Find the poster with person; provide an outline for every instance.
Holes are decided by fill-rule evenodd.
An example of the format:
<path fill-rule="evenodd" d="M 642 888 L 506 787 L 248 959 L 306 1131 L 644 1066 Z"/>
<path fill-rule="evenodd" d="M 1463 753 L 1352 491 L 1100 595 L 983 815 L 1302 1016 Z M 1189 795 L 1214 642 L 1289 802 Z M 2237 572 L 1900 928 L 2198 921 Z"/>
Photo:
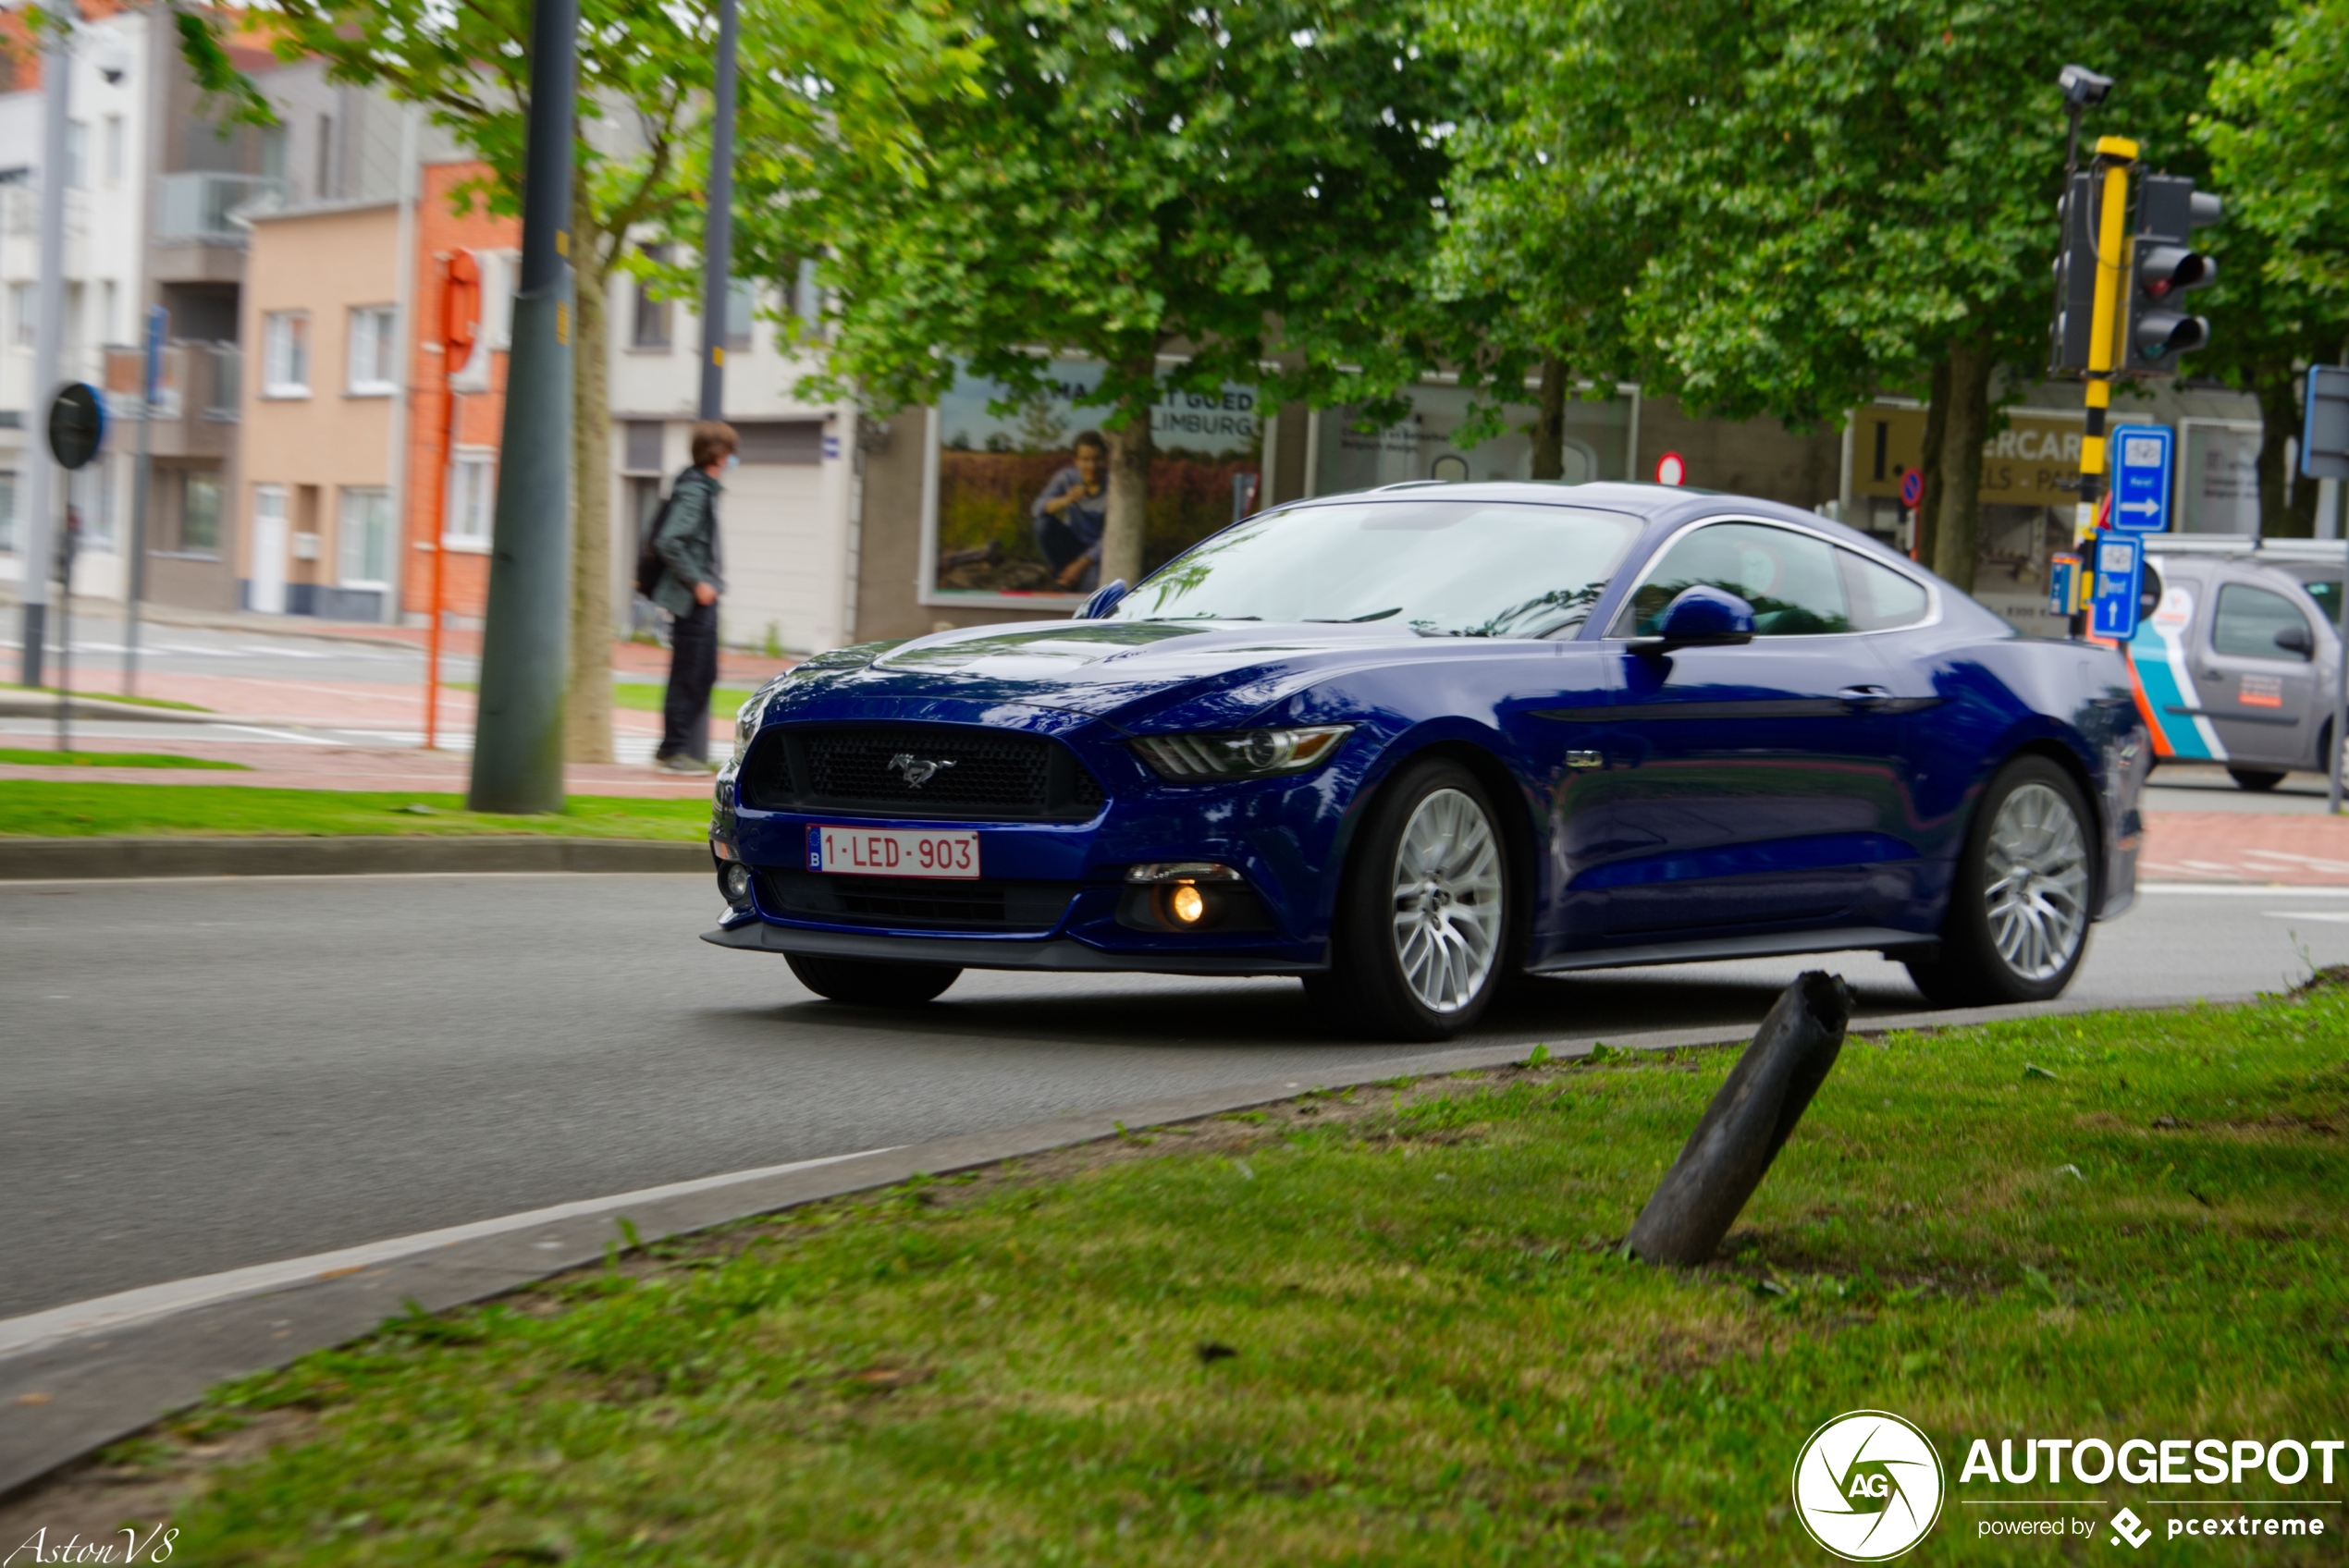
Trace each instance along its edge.
<path fill-rule="evenodd" d="M 1018 404 L 994 381 L 962 374 L 935 408 L 933 472 L 926 527 L 925 602 L 942 605 L 1074 606 L 1099 586 L 1100 543 L 1107 520 L 1108 447 L 1101 423 L 1107 410 L 1079 402 L 1101 383 L 1101 366 L 1086 361 L 1054 361 L 1044 395 Z M 1260 508 L 1263 435 L 1255 386 L 1229 385 L 1208 392 L 1167 391 L 1153 409 L 1143 561 L 1146 573 L 1206 536 Z"/>

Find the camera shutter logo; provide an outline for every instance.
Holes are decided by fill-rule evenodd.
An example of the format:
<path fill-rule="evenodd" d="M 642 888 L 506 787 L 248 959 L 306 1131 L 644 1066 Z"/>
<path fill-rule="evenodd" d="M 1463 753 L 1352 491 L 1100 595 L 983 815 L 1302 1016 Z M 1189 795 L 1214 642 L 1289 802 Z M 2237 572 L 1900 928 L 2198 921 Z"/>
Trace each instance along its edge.
<path fill-rule="evenodd" d="M 1925 1434 L 1903 1418 L 1880 1411 L 1855 1411 L 1833 1418 L 1812 1434 L 1796 1460 L 1792 1489 L 1796 1513 L 1815 1542 L 1847 1562 L 1884 1562 L 1905 1553 L 1930 1531 L 1941 1510 L 1946 1485 L 1940 1459 Z"/>

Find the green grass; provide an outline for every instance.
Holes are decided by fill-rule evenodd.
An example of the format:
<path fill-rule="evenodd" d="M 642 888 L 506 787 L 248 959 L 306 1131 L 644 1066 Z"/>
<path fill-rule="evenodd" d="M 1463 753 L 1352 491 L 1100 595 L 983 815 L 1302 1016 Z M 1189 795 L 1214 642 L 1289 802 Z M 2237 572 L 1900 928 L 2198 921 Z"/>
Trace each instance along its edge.
<path fill-rule="evenodd" d="M 251 771 L 247 766 L 232 762 L 167 753 L 70 752 L 0 747 L 0 765 L 25 766 L 89 766 Z"/>
<path fill-rule="evenodd" d="M 154 708 L 193 712 L 206 712 L 215 711 L 201 705 L 179 701 L 95 691 L 73 690 L 69 695 L 78 700 L 90 700 Z M 55 687 L 30 688 L 18 684 L 0 683 L 0 692 L 54 692 Z"/>
<path fill-rule="evenodd" d="M 711 806 L 706 796 L 676 799 L 572 796 L 561 814 L 525 816 L 469 813 L 458 795 L 416 791 L 348 791 L 203 785 L 56 782 L 43 780 L 0 780 L 0 835 L 58 837 L 201 835 L 435 835 L 535 834 L 580 837 L 694 840 L 706 837 Z"/>
<path fill-rule="evenodd" d="M 1136 1133 L 1023 1175 L 918 1182 L 876 1199 L 802 1210 L 641 1254 L 482 1308 L 395 1320 L 367 1341 L 228 1388 L 129 1460 L 179 1452 L 272 1411 L 285 1440 L 177 1519 L 191 1562 L 250 1563 L 1555 1563 L 1824 1562 L 1785 1506 L 1791 1464 L 1806 1434 L 1840 1411 L 1884 1407 L 1915 1419 L 1940 1445 L 1952 1501 L 1916 1561 L 2049 1562 L 2051 1542 L 1977 1539 L 1968 1497 L 2042 1494 L 1958 1484 L 1972 1438 L 2348 1436 L 2349 991 L 2329 988 L 2247 1008 L 2060 1018 L 1851 1043 L 1715 1268 L 1678 1274 L 1621 1258 L 1614 1246 L 1731 1062 L 1730 1053 L 1638 1056 L 1319 1097 L 1173 1133 Z M 2326 1540 L 2195 1541 L 2197 1562 L 2338 1562 L 2340 1512 Z M 2143 1489 L 2112 1484 L 2059 1494 L 2126 1501 L 2158 1520 Z"/>
<path fill-rule="evenodd" d="M 664 708 L 665 684 L 633 680 L 614 682 L 612 702 L 616 708 L 647 712 L 662 712 Z M 711 714 L 732 718 L 744 702 L 753 694 L 752 689 L 713 688 L 710 700 Z M 444 682 L 447 689 L 473 692 L 477 690 L 477 682 Z"/>

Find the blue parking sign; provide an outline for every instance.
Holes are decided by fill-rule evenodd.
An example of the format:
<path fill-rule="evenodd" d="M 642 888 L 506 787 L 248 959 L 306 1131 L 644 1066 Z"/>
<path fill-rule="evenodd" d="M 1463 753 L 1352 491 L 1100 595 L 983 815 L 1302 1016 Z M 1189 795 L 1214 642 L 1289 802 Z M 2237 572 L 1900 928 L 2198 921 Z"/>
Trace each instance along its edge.
<path fill-rule="evenodd" d="M 2112 527 L 2130 533 L 2165 533 L 2169 527 L 2174 447 L 2173 432 L 2166 426 L 2123 424 L 2109 432 L 2108 450 L 2112 454 Z"/>
<path fill-rule="evenodd" d="M 2092 631 L 2097 636 L 2124 641 L 2135 636 L 2143 576 L 2143 545 L 2139 538 L 2103 532 L 2093 540 L 2094 586 L 2090 605 Z"/>

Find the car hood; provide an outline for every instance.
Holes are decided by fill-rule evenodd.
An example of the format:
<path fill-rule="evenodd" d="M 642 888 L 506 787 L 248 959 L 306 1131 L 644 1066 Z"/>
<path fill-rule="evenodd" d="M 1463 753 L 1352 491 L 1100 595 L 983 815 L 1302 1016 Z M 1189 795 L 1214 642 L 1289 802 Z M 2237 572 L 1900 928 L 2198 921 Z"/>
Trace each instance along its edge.
<path fill-rule="evenodd" d="M 989 710 L 1007 704 L 1136 724 L 1209 696 L 1223 721 L 1238 722 L 1297 692 L 1343 670 L 1406 659 L 1455 656 L 1469 650 L 1452 640 L 1420 638 L 1407 630 L 1354 625 L 1080 621 L 966 629 L 891 644 L 867 644 L 826 655 L 797 667 L 781 688 L 790 699 L 769 717 L 806 707 L 840 712 L 844 703 L 880 717 L 914 704 Z"/>

